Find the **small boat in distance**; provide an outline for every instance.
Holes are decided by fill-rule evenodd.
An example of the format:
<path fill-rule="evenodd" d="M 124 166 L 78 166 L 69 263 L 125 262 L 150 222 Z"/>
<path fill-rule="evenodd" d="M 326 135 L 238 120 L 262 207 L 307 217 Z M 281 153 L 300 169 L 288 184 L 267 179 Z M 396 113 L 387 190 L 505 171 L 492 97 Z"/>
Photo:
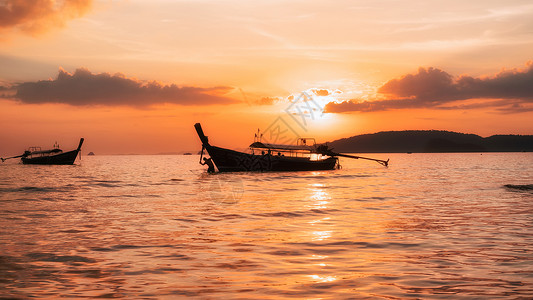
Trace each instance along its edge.
<path fill-rule="evenodd" d="M 11 157 L 7 158 L 1 158 L 2 162 L 8 159 L 20 157 L 23 164 L 29 164 L 52 165 L 72 165 L 81 149 L 81 147 L 84 141 L 84 138 L 81 138 L 77 149 L 67 152 L 63 152 L 56 143 L 53 149 L 47 150 L 41 150 L 41 147 L 31 147 L 27 150 L 21 155 Z"/>
<path fill-rule="evenodd" d="M 332 170 L 339 166 L 338 156 L 367 159 L 376 161 L 386 166 L 388 165 L 388 161 L 379 160 L 349 155 L 332 152 L 326 145 L 317 145 L 313 138 L 299 138 L 296 145 L 290 145 L 263 143 L 259 136 L 249 147 L 251 153 L 246 153 L 214 146 L 210 144 L 208 138 L 204 133 L 200 123 L 196 123 L 194 126 L 202 143 L 202 150 L 200 154 L 200 164 L 206 164 L 210 166 L 209 171 L 213 172 L 214 168 L 210 164 L 214 164 L 217 168 L 219 172 L 264 171 L 303 171 Z M 206 158 L 202 161 L 205 149 L 209 155 L 211 159 Z"/>

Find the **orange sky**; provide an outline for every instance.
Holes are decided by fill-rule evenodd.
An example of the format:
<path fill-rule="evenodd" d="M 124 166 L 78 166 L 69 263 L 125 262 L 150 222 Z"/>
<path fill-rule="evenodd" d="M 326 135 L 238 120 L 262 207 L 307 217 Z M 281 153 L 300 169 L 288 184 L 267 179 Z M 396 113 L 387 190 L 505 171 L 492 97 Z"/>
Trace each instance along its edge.
<path fill-rule="evenodd" d="M 0 156 L 15 155 L 32 145 L 51 146 L 56 140 L 65 148 L 76 147 L 79 137 L 86 137 L 84 149 L 98 154 L 182 152 L 199 150 L 200 145 L 193 128 L 194 122 L 201 122 L 213 143 L 234 148 L 247 147 L 258 128 L 266 131 L 280 125 L 294 136 L 313 136 L 322 141 L 385 130 L 426 129 L 448 130 L 482 135 L 503 134 L 533 134 L 533 54 L 533 3 L 529 1 L 395 1 L 391 0 L 339 1 L 238 1 L 134 0 L 122 1 L 72 0 L 0 0 Z"/>

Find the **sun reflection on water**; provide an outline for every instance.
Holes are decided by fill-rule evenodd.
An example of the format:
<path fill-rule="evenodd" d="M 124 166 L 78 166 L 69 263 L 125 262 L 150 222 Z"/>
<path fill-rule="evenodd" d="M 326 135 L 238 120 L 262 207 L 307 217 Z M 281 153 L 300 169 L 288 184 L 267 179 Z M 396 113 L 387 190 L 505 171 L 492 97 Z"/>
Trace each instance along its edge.
<path fill-rule="evenodd" d="M 327 208 L 330 202 L 331 198 L 329 194 L 324 190 L 325 184 L 315 183 L 314 184 L 310 184 L 311 188 L 308 189 L 312 192 L 309 198 L 311 200 L 309 205 L 310 205 L 312 209 L 323 209 Z"/>
<path fill-rule="evenodd" d="M 325 217 L 320 219 L 310 221 L 307 223 L 311 224 L 315 224 L 328 220 L 332 219 L 329 217 Z"/>
<path fill-rule="evenodd" d="M 328 209 L 330 202 L 330 197 L 328 193 L 324 190 L 324 184 L 318 183 L 313 183 L 309 189 L 311 193 L 310 198 L 310 204 L 309 204 L 312 209 Z M 322 241 L 331 238 L 333 230 L 323 230 L 325 226 L 328 226 L 323 222 L 330 220 L 330 217 L 323 217 L 323 218 L 312 220 L 307 222 L 314 230 L 310 232 L 312 241 Z"/>
<path fill-rule="evenodd" d="M 324 282 L 332 282 L 337 280 L 338 279 L 334 276 L 322 276 L 318 275 L 314 274 L 316 275 L 308 275 L 311 279 L 315 280 L 315 281 L 323 283 Z"/>
<path fill-rule="evenodd" d="M 315 236 L 311 239 L 314 241 L 321 241 L 327 239 L 331 237 L 332 231 L 314 231 L 311 233 Z"/>

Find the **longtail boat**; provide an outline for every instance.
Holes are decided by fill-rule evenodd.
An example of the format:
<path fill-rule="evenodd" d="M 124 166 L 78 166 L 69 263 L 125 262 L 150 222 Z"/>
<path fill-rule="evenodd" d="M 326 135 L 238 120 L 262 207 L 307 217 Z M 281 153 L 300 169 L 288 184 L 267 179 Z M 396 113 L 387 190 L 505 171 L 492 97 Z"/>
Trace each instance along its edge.
<path fill-rule="evenodd" d="M 84 140 L 85 139 L 81 138 L 77 149 L 67 152 L 63 152 L 56 144 L 53 149 L 47 150 L 41 150 L 41 147 L 31 147 L 27 150 L 21 155 L 5 158 L 1 158 L 2 162 L 8 159 L 16 158 L 20 158 L 23 164 L 55 165 L 72 165 L 81 149 Z"/>
<path fill-rule="evenodd" d="M 317 145 L 313 138 L 302 138 L 298 139 L 296 145 L 291 145 L 264 143 L 260 139 L 256 139 L 249 147 L 250 153 L 241 152 L 211 145 L 208 138 L 204 133 L 200 123 L 196 123 L 194 126 L 202 143 L 202 150 L 200 154 L 200 164 L 205 164 L 210 165 L 209 171 L 214 172 L 214 166 L 209 164 L 214 163 L 219 172 L 265 171 L 301 171 L 332 170 L 339 166 L 339 161 L 338 156 L 367 159 L 376 161 L 386 166 L 388 165 L 388 161 L 379 160 L 350 155 L 335 153 L 325 145 Z M 209 154 L 210 158 L 204 158 L 204 162 L 201 161 L 204 156 L 204 149 Z"/>

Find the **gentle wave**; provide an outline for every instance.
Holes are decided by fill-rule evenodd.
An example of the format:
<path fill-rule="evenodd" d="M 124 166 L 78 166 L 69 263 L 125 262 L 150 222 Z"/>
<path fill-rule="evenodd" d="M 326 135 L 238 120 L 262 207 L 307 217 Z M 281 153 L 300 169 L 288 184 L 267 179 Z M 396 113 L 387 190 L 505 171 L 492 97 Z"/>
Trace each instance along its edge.
<path fill-rule="evenodd" d="M 336 209 L 309 209 L 311 210 L 303 211 L 283 212 L 279 212 L 257 213 L 251 215 L 256 216 L 257 216 L 269 218 L 274 217 L 290 218 L 299 217 L 306 217 L 316 215 L 323 215 L 337 212 L 340 210 Z"/>
<path fill-rule="evenodd" d="M 40 194 L 44 193 L 57 192 L 62 192 L 67 190 L 67 187 L 47 187 L 27 186 L 22 186 L 24 187 L 10 188 L 0 188 L 0 193 L 16 193 L 20 192 L 25 193 L 35 193 Z"/>
<path fill-rule="evenodd" d="M 533 191 L 533 184 L 519 185 L 507 184 L 503 186 L 505 187 L 512 190 L 529 191 Z"/>
<path fill-rule="evenodd" d="M 524 163 L 533 157 L 528 153 L 475 155 L 465 154 L 391 155 L 392 167 L 384 168 L 355 161 L 345 161 L 341 170 L 312 172 L 205 174 L 196 157 L 174 156 L 104 156 L 84 158 L 83 165 L 75 168 L 37 168 L 15 165 L 3 168 L 0 174 L 0 292 L 0 298 L 112 298 L 151 299 L 189 296 L 208 299 L 257 299 L 296 298 L 353 299 L 529 298 L 533 293 L 532 260 L 531 193 L 533 184 L 521 184 L 533 175 L 533 165 Z"/>
<path fill-rule="evenodd" d="M 96 260 L 89 258 L 77 255 L 57 255 L 53 253 L 39 252 L 32 252 L 25 255 L 32 261 L 52 262 L 73 263 L 95 263 Z"/>

